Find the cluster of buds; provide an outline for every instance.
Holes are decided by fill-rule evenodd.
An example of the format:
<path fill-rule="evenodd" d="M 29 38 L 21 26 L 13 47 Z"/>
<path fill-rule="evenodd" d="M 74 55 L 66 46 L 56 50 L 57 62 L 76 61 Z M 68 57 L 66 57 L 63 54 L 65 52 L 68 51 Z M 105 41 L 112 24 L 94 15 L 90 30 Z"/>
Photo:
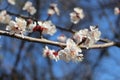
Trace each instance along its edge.
<path fill-rule="evenodd" d="M 114 8 L 114 12 L 116 15 L 120 14 L 120 9 L 117 7 Z"/>
<path fill-rule="evenodd" d="M 84 18 L 85 15 L 84 14 L 82 9 L 77 7 L 75 9 L 74 7 L 74 12 L 70 13 L 71 22 L 75 24 L 77 24 L 80 20 Z"/>
<path fill-rule="evenodd" d="M 6 30 L 8 30 L 13 33 L 22 34 L 26 33 L 27 32 L 33 32 L 38 31 L 42 33 L 43 34 L 47 34 L 52 35 L 56 32 L 56 28 L 54 24 L 53 26 L 53 23 L 50 21 L 43 21 L 45 22 L 39 21 L 35 22 L 30 19 L 28 19 L 28 21 L 25 20 L 21 18 L 17 18 L 16 16 L 15 21 L 11 20 L 9 23 L 9 24 L 6 28 Z"/>
<path fill-rule="evenodd" d="M 31 14 L 32 15 L 34 15 L 36 13 L 36 9 L 35 8 L 32 4 L 32 2 L 28 1 L 27 1 L 24 6 L 23 9 L 24 10 L 25 10 Z"/>
<path fill-rule="evenodd" d="M 48 10 L 48 15 L 52 16 L 53 15 L 56 13 L 58 16 L 60 14 L 59 10 L 57 6 L 57 4 L 53 3 L 51 4 L 50 5 L 50 6 Z"/>
<path fill-rule="evenodd" d="M 66 42 L 66 46 L 65 48 L 58 51 L 52 50 L 51 50 L 47 47 L 45 47 L 44 51 L 43 49 L 43 54 L 45 57 L 49 57 L 51 59 L 57 60 L 56 61 L 60 59 L 60 60 L 71 61 L 76 61 L 74 62 L 82 61 L 83 59 L 82 49 L 78 46 L 81 45 L 85 45 L 87 49 L 94 44 L 100 39 L 101 33 L 96 26 L 90 26 L 90 30 L 86 29 L 80 30 L 74 34 L 72 39 L 68 38 L 67 40 L 65 36 L 65 35 L 59 37 L 59 39 L 63 41 L 65 40 Z"/>
<path fill-rule="evenodd" d="M 11 16 L 7 14 L 6 10 L 4 10 L 0 12 L 0 23 L 8 24 L 10 21 L 12 17 Z"/>

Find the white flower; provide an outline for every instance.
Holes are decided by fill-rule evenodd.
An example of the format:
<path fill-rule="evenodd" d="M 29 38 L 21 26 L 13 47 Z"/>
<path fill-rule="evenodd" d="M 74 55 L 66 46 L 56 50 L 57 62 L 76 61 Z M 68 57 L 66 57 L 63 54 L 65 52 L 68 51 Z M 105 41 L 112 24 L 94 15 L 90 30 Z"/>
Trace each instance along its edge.
<path fill-rule="evenodd" d="M 72 52 L 79 53 L 77 52 L 82 52 L 82 51 L 76 44 L 72 39 L 67 39 L 66 44 L 67 45 L 65 49 L 68 49 Z"/>
<path fill-rule="evenodd" d="M 2 24 L 5 20 L 5 17 L 6 11 L 1 11 L 0 14 L 0 21 Z"/>
<path fill-rule="evenodd" d="M 90 26 L 90 27 L 91 32 L 90 32 L 92 39 L 93 37 L 96 43 L 100 38 L 101 34 L 101 33 L 96 26 Z"/>
<path fill-rule="evenodd" d="M 65 42 L 67 38 L 63 33 L 62 35 L 60 35 L 57 39 L 62 42 Z"/>
<path fill-rule="evenodd" d="M 4 22 L 2 22 L 8 24 L 10 21 L 12 17 L 10 15 L 6 15 L 5 18 Z"/>
<path fill-rule="evenodd" d="M 56 32 L 56 28 L 54 24 L 50 21 L 46 21 L 44 22 L 39 21 L 38 24 L 43 28 L 42 33 L 43 34 L 47 34 L 52 35 Z"/>
<path fill-rule="evenodd" d="M 55 59 L 53 60 L 57 61 L 59 60 L 59 56 L 58 52 L 54 51 L 56 50 L 51 50 L 50 53 L 50 57 L 49 55 L 50 59 Z"/>
<path fill-rule="evenodd" d="M 60 55 L 60 59 L 62 59 L 66 61 L 72 61 L 70 60 L 75 61 L 78 59 L 76 59 L 79 55 L 80 57 L 80 54 L 82 51 L 75 43 L 72 39 L 67 39 L 66 44 L 67 45 L 64 49 L 59 51 L 58 54 Z M 82 56 L 81 55 L 81 57 L 82 57 Z"/>
<path fill-rule="evenodd" d="M 7 14 L 6 10 L 4 10 L 0 12 L 0 22 L 6 24 L 8 24 L 10 21 L 12 17 L 11 16 Z"/>
<path fill-rule="evenodd" d="M 86 45 L 87 49 L 88 48 L 94 44 L 100 39 L 101 33 L 96 26 L 90 26 L 90 30 L 85 42 L 84 45 Z"/>
<path fill-rule="evenodd" d="M 26 26 L 26 24 L 27 24 L 25 20 L 21 18 L 17 18 L 17 16 L 15 20 L 17 24 L 19 29 L 21 30 L 25 30 Z"/>
<path fill-rule="evenodd" d="M 85 15 L 84 14 L 82 9 L 77 7 L 75 9 L 74 7 L 74 12 L 70 13 L 71 22 L 75 24 L 76 24 L 81 20 L 79 19 L 83 19 Z"/>
<path fill-rule="evenodd" d="M 75 24 L 77 24 L 79 22 L 80 18 L 76 16 L 78 15 L 74 12 L 73 12 L 71 13 L 70 14 L 71 22 Z"/>
<path fill-rule="evenodd" d="M 50 49 L 49 50 L 48 46 L 45 46 L 44 50 L 43 51 L 43 56 L 47 57 L 49 55 Z"/>
<path fill-rule="evenodd" d="M 35 7 L 29 7 L 29 9 L 27 11 L 32 15 L 33 15 L 37 12 L 36 11 Z"/>
<path fill-rule="evenodd" d="M 50 8 L 49 10 L 48 8 L 48 15 L 52 15 L 56 13 L 55 12 L 54 10 Z"/>
<path fill-rule="evenodd" d="M 55 14 L 55 12 L 58 16 L 60 14 L 59 10 L 57 6 L 57 4 L 53 3 L 51 4 L 50 5 L 50 6 L 48 10 L 48 14 L 51 15 Z"/>
<path fill-rule="evenodd" d="M 83 59 L 83 54 L 78 54 L 75 59 L 75 62 L 78 62 L 83 60 L 84 58 Z"/>
<path fill-rule="evenodd" d="M 36 11 L 35 7 L 33 7 L 32 3 L 33 2 L 27 1 L 24 6 L 23 9 L 23 10 L 27 10 L 27 12 L 28 12 L 32 15 L 33 15 L 37 12 Z"/>
<path fill-rule="evenodd" d="M 10 24 L 6 26 L 6 30 L 10 31 L 12 33 L 16 33 L 20 34 L 21 33 L 19 29 L 18 31 L 18 27 L 16 22 L 15 21 L 11 21 L 8 23 Z"/>
<path fill-rule="evenodd" d="M 56 28 L 55 25 L 53 25 L 51 21 L 46 21 L 43 23 L 43 27 L 47 29 L 44 29 L 42 33 L 44 34 L 48 34 L 52 35 L 56 32 Z"/>
<path fill-rule="evenodd" d="M 83 36 L 78 32 L 76 32 L 73 36 L 74 41 L 78 44 L 81 42 L 82 42 L 82 38 Z"/>
<path fill-rule="evenodd" d="M 10 5 L 15 5 L 15 3 L 16 5 L 15 0 L 8 0 L 8 3 L 12 4 Z"/>
<path fill-rule="evenodd" d="M 82 29 L 84 30 L 80 30 L 73 35 L 73 38 L 78 45 L 80 42 L 81 42 L 87 37 L 89 32 L 88 33 L 88 29 Z"/>
<path fill-rule="evenodd" d="M 59 56 L 58 52 L 57 52 L 54 50 L 49 49 L 48 46 L 45 46 L 44 50 L 43 51 L 43 56 L 45 57 L 49 57 L 51 59 L 55 59 L 53 60 L 57 61 L 59 60 Z"/>
<path fill-rule="evenodd" d="M 23 10 L 27 10 L 28 8 L 32 6 L 32 2 L 28 1 L 27 1 L 24 6 L 23 9 Z"/>
<path fill-rule="evenodd" d="M 24 19 L 20 18 L 17 18 L 16 16 L 15 21 L 10 21 L 9 24 L 6 28 L 6 30 L 9 30 L 11 32 L 20 34 L 24 34 L 26 26 L 26 21 Z"/>
<path fill-rule="evenodd" d="M 88 48 L 94 44 L 100 39 L 101 33 L 96 26 L 90 26 L 90 30 L 86 29 L 80 30 L 73 35 L 73 37 L 74 41 L 78 44 L 82 44 L 86 46 L 86 48 Z"/>
<path fill-rule="evenodd" d="M 116 15 L 120 14 L 120 9 L 117 7 L 115 7 L 114 10 L 114 14 Z"/>
<path fill-rule="evenodd" d="M 69 62 L 71 60 L 70 55 L 68 55 L 67 51 L 63 50 L 61 50 L 58 52 L 60 60 L 63 60 Z"/>
<path fill-rule="evenodd" d="M 74 9 L 74 10 L 78 15 L 80 18 L 81 19 L 83 19 L 85 15 L 84 16 L 83 9 L 77 7 L 75 8 Z"/>

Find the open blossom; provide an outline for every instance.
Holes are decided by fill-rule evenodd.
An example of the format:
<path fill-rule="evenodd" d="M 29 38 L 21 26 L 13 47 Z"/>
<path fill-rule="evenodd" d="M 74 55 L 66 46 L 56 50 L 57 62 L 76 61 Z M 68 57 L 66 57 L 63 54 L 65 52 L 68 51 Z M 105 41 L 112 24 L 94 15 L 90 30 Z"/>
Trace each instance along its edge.
<path fill-rule="evenodd" d="M 50 6 L 48 10 L 48 15 L 52 15 L 56 13 L 58 16 L 60 14 L 59 10 L 57 6 L 57 4 L 53 3 L 51 4 L 50 5 Z"/>
<path fill-rule="evenodd" d="M 82 29 L 84 30 L 80 30 L 73 35 L 73 37 L 74 41 L 78 44 L 81 43 L 85 38 L 86 40 L 86 38 L 88 35 L 88 29 Z"/>
<path fill-rule="evenodd" d="M 100 39 L 101 33 L 96 26 L 90 26 L 91 33 L 90 31 L 91 37 L 93 37 L 95 41 L 96 42 Z"/>
<path fill-rule="evenodd" d="M 58 36 L 58 38 L 57 39 L 62 42 L 65 42 L 67 38 L 63 33 L 62 35 Z"/>
<path fill-rule="evenodd" d="M 94 44 L 100 39 L 101 33 L 96 26 L 90 26 L 90 30 L 87 36 L 86 40 L 83 44 L 88 48 Z"/>
<path fill-rule="evenodd" d="M 84 18 L 85 15 L 84 14 L 82 9 L 77 7 L 75 9 L 74 7 L 74 12 L 70 13 L 71 22 L 75 24 L 77 24 L 80 20 Z"/>
<path fill-rule="evenodd" d="M 83 52 L 82 51 L 76 44 L 72 39 L 67 39 L 66 44 L 67 46 L 62 50 L 61 50 L 58 52 L 60 56 L 60 59 L 62 59 L 66 61 L 82 61 L 83 57 L 83 55 L 79 53 Z"/>
<path fill-rule="evenodd" d="M 11 16 L 7 14 L 6 10 L 4 10 L 0 12 L 0 22 L 6 24 L 8 24 L 10 21 L 12 17 Z"/>
<path fill-rule="evenodd" d="M 27 10 L 28 8 L 32 6 L 32 2 L 28 1 L 27 1 L 24 6 L 23 9 L 23 10 Z"/>
<path fill-rule="evenodd" d="M 58 52 L 57 52 L 54 50 L 49 49 L 48 46 L 45 46 L 44 50 L 43 51 L 43 56 L 45 57 L 49 57 L 51 59 L 55 59 L 53 60 L 57 61 L 59 60 L 59 56 Z"/>
<path fill-rule="evenodd" d="M 85 43 L 85 45 L 89 46 L 88 47 L 94 44 L 100 39 L 101 33 L 96 26 L 90 26 L 90 31 L 87 39 Z"/>
<path fill-rule="evenodd" d="M 114 12 L 116 15 L 120 14 L 120 9 L 117 7 L 114 8 Z"/>
<path fill-rule="evenodd" d="M 6 30 L 8 30 L 13 33 L 24 34 L 26 26 L 26 21 L 24 19 L 20 18 L 17 18 L 16 16 L 15 21 L 11 20 L 9 23 L 9 24 L 6 28 Z"/>
<path fill-rule="evenodd" d="M 16 5 L 15 0 L 8 0 L 8 3 L 12 4 L 10 5 L 15 5 L 15 3 Z"/>
<path fill-rule="evenodd" d="M 6 30 L 8 30 L 12 33 L 16 33 L 20 34 L 20 31 L 16 28 L 18 27 L 15 21 L 10 21 L 8 27 L 7 25 Z"/>
<path fill-rule="evenodd" d="M 27 10 L 27 12 L 28 12 L 32 15 L 33 15 L 37 12 L 36 11 L 35 7 L 33 7 L 32 3 L 33 2 L 27 1 L 24 6 L 23 9 L 23 10 Z"/>
<path fill-rule="evenodd" d="M 27 19 L 27 24 L 26 31 L 30 32 L 34 32 L 37 31 L 42 33 L 43 34 L 47 34 L 52 35 L 56 32 L 56 28 L 54 24 L 50 21 L 43 21 L 45 22 L 41 21 L 37 21 L 39 22 L 33 21 L 30 19 L 28 21 Z"/>
<path fill-rule="evenodd" d="M 32 15 L 34 15 L 36 12 L 35 6 L 34 8 L 33 6 L 28 9 L 26 10 Z"/>
<path fill-rule="evenodd" d="M 73 35 L 73 40 L 78 44 L 83 44 L 88 48 L 94 44 L 100 39 L 101 33 L 96 26 L 90 26 L 90 30 L 86 29 L 81 30 L 77 32 Z"/>
<path fill-rule="evenodd" d="M 42 34 L 47 34 L 52 35 L 56 32 L 56 28 L 54 24 L 50 21 L 46 21 L 44 22 L 38 21 L 38 23 L 40 27 L 41 31 L 42 29 Z"/>

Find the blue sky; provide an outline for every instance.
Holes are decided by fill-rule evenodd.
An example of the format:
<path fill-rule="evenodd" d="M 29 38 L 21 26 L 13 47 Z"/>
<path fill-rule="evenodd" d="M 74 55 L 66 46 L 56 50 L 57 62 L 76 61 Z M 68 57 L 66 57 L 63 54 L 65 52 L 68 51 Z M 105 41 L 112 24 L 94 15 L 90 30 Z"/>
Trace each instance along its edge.
<path fill-rule="evenodd" d="M 92 74 L 92 80 L 118 80 L 120 77 L 119 72 L 120 74 L 120 57 L 119 59 L 120 53 L 120 48 L 116 47 L 112 47 L 106 48 L 106 52 L 104 53 L 100 53 L 101 49 L 98 49 L 86 50 L 82 53 L 84 54 L 86 59 L 82 62 L 77 63 L 71 62 L 57 61 L 59 62 L 51 61 L 52 67 L 51 69 L 48 62 L 42 55 L 42 53 L 43 47 L 47 44 L 42 45 L 42 44 L 26 42 L 22 52 L 21 53 L 21 58 L 20 62 L 18 66 L 18 70 L 23 71 L 23 67 L 27 68 L 29 72 L 25 71 L 24 70 L 27 79 L 32 80 L 30 77 L 33 75 L 32 69 L 31 69 L 33 65 L 36 65 L 37 67 L 37 76 L 39 80 L 39 75 L 43 74 L 41 73 L 46 73 L 46 80 L 49 80 L 50 77 L 49 70 L 52 69 L 52 71 L 55 77 L 60 78 L 66 75 L 72 74 L 73 73 L 77 73 L 78 76 L 73 75 L 76 79 L 77 80 L 79 79 L 86 74 Z M 111 29 L 111 22 L 113 28 L 116 29 L 116 20 L 119 15 L 115 15 L 114 12 L 114 7 L 107 8 L 101 9 L 100 4 L 99 6 L 98 0 L 74 0 L 76 4 L 75 6 L 83 7 L 86 16 L 84 20 L 74 27 L 73 28 L 79 30 L 77 29 L 89 27 L 88 25 L 98 25 L 101 32 L 102 32 L 102 36 L 101 37 L 113 40 L 115 39 L 114 33 Z M 10 39 L 12 38 L 2 36 L 0 39 L 0 61 L 3 63 L 0 65 L 0 69 L 4 70 L 9 74 L 15 60 L 15 56 L 17 53 L 19 49 L 19 46 L 21 41 L 17 39 Z M 73 11 L 71 7 L 70 10 L 67 11 L 62 14 L 62 16 L 58 16 L 54 15 L 51 19 L 54 24 L 67 28 L 69 28 L 65 26 L 69 26 L 71 24 L 69 19 L 69 12 Z M 40 11 L 40 18 L 41 20 L 45 20 L 47 18 L 46 14 L 48 6 L 49 3 L 46 3 L 47 6 L 43 6 L 45 7 Z M 55 37 L 46 36 L 51 40 L 56 40 L 57 36 L 61 34 L 65 34 L 69 37 L 72 35 L 63 31 L 58 30 L 58 32 L 53 36 Z M 91 68 L 96 62 L 100 54 L 106 54 L 98 61 L 98 65 L 93 69 L 95 70 L 91 70 L 93 68 Z M 19 13 L 17 9 L 12 6 L 7 9 L 7 10 L 12 12 L 15 13 Z M 4 2 L 0 3 L 0 9 L 4 9 L 6 6 L 6 1 L 2 0 Z M 26 51 L 30 44 L 33 44 L 34 46 L 30 51 Z M 55 1 L 59 4 L 61 4 L 59 0 L 57 1 Z M 90 69 L 88 71 L 87 73 L 87 69 L 88 65 Z M 105 1 L 101 0 L 99 1 L 103 2 Z M 52 46 L 51 48 L 57 48 Z M 104 0 L 107 2 L 107 1 L 110 2 L 108 0 Z M 33 60 L 33 64 L 32 62 Z M 1 71 L 0 73 L 1 75 Z"/>

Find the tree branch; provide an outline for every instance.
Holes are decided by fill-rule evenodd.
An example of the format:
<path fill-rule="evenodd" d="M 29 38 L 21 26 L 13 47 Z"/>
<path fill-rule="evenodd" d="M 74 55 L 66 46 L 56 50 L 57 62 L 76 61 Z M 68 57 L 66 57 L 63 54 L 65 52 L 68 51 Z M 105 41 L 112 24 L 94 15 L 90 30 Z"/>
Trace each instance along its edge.
<path fill-rule="evenodd" d="M 40 20 L 35 18 L 28 16 L 30 17 L 22 15 L 14 13 L 8 11 L 6 12 L 10 15 L 12 15 L 23 18 L 24 19 L 32 19 L 34 21 L 38 21 Z M 57 26 L 55 27 L 61 30 L 67 31 L 68 32 L 75 33 L 77 31 L 74 30 L 63 28 L 59 26 Z M 0 11 L 2 11 L 1 8 Z"/>
<path fill-rule="evenodd" d="M 41 38 L 42 39 L 32 38 L 33 37 L 24 36 L 24 37 L 19 34 L 11 34 L 11 33 L 6 31 L 0 30 L 0 35 L 8 36 L 11 37 L 23 40 L 30 42 L 33 42 L 47 44 L 52 45 L 60 47 L 64 47 L 67 45 L 64 43 L 58 42 L 45 39 Z M 94 47 L 94 49 L 97 48 L 107 48 L 105 47 L 115 46 L 120 47 L 120 42 L 115 42 L 111 41 L 107 43 L 97 44 L 95 44 L 90 47 L 88 47 L 93 49 Z M 80 48 L 86 49 L 86 46 L 82 45 L 80 45 Z"/>
<path fill-rule="evenodd" d="M 39 39 L 26 36 L 23 37 L 22 35 L 18 34 L 11 34 L 11 33 L 6 31 L 0 30 L 0 35 L 8 36 L 11 37 L 23 40 L 30 42 L 42 43 L 47 44 L 58 46 L 67 46 L 63 43 L 52 41 L 45 39 Z"/>

